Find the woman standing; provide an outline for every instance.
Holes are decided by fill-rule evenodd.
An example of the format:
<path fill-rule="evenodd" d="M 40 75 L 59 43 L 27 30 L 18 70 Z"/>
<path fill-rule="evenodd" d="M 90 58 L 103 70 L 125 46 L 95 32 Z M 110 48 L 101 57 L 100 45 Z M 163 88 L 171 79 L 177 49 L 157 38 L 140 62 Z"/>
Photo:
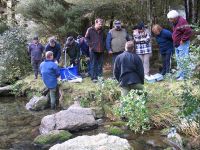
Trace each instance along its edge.
<path fill-rule="evenodd" d="M 162 57 L 162 66 L 163 64 L 161 74 L 164 75 L 165 75 L 165 74 L 170 72 L 170 59 L 173 52 L 173 45 L 172 34 L 169 30 L 165 29 L 163 29 L 160 25 L 157 24 L 153 25 L 152 30 L 152 31 L 155 35 L 157 43 L 158 43 L 160 52 Z"/>
<path fill-rule="evenodd" d="M 150 32 L 144 27 L 144 23 L 139 23 L 136 29 L 134 30 L 133 31 L 133 37 L 135 44 L 136 49 L 136 53 L 141 59 L 143 64 L 144 70 L 144 74 L 145 76 L 149 76 L 149 66 L 150 66 L 149 62 L 152 51 L 151 47 L 150 38 Z"/>

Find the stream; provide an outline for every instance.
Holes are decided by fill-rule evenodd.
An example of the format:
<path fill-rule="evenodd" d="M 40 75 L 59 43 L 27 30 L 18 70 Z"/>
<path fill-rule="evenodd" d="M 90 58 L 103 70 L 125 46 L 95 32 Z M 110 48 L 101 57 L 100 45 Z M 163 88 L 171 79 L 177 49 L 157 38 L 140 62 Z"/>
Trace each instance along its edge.
<path fill-rule="evenodd" d="M 25 109 L 25 105 L 27 102 L 25 98 L 19 98 L 15 99 L 14 97 L 0 97 L 0 150 L 40 150 L 41 148 L 34 146 L 32 143 L 33 140 L 39 133 L 38 129 L 40 124 L 41 119 L 46 115 L 55 113 L 56 112 L 48 109 L 43 111 L 37 112 L 30 112 Z M 161 150 L 168 146 L 163 142 L 163 138 L 160 134 L 160 130 L 152 130 L 144 134 L 133 134 L 133 132 L 130 132 L 123 135 L 122 138 L 126 138 L 134 149 L 135 150 Z M 81 131 L 77 133 L 73 133 L 75 136 L 86 135 L 94 135 L 100 133 L 105 133 L 106 131 L 102 125 L 96 129 L 88 131 Z"/>

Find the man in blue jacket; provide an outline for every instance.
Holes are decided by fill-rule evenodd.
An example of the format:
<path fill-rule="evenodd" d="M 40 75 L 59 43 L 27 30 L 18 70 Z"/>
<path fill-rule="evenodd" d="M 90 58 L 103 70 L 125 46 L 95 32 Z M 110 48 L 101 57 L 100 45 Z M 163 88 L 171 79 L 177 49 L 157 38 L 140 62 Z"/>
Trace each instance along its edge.
<path fill-rule="evenodd" d="M 60 44 L 56 41 L 55 37 L 51 37 L 49 40 L 49 42 L 46 46 L 45 48 L 45 52 L 50 51 L 52 51 L 53 52 L 54 60 L 56 63 L 59 63 L 61 55 L 61 48 Z"/>
<path fill-rule="evenodd" d="M 114 69 L 113 72 L 114 76 L 119 83 L 122 88 L 122 96 L 126 96 L 131 89 L 134 89 L 143 90 L 144 78 L 144 71 L 143 64 L 141 60 L 138 55 L 133 53 L 134 49 L 134 45 L 133 41 L 127 41 L 125 45 L 125 51 L 121 54 L 116 57 L 114 65 Z"/>
<path fill-rule="evenodd" d="M 173 46 L 172 33 L 168 30 L 162 28 L 160 25 L 156 24 L 152 27 L 152 32 L 155 34 L 156 40 L 159 46 L 160 52 L 162 57 L 162 61 L 163 65 L 161 73 L 162 75 L 166 75 L 165 74 L 170 72 L 170 59 L 172 55 L 174 47 L 173 49 Z"/>
<path fill-rule="evenodd" d="M 31 58 L 31 62 L 34 72 L 34 77 L 35 75 L 34 79 L 37 79 L 38 78 L 39 68 L 40 64 L 42 60 L 44 47 L 43 46 L 39 41 L 39 39 L 36 35 L 33 39 L 32 43 L 30 45 L 29 43 L 28 52 Z"/>
<path fill-rule="evenodd" d="M 60 70 L 58 66 L 54 61 L 53 52 L 49 51 L 47 53 L 46 51 L 45 58 L 46 58 L 45 61 L 42 62 L 40 66 L 40 70 L 42 75 L 42 79 L 45 85 L 49 90 L 50 91 L 50 95 L 51 109 L 55 109 L 56 103 L 56 94 L 57 82 L 57 78 L 58 78 L 60 74 Z"/>

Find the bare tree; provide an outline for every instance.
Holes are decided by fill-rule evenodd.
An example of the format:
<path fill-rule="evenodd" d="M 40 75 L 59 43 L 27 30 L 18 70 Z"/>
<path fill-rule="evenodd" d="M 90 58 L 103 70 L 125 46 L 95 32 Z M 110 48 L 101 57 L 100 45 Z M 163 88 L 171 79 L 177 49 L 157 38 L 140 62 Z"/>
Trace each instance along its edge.
<path fill-rule="evenodd" d="M 198 3 L 200 3 L 199 0 L 184 0 L 185 4 L 186 19 L 191 23 L 197 23 L 198 21 L 198 9 L 200 4 Z"/>

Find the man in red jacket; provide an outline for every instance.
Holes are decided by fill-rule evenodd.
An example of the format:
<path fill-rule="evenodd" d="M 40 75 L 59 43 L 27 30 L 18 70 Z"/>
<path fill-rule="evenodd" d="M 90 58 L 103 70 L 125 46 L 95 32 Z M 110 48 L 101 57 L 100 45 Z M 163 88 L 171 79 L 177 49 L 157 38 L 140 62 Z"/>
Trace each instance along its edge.
<path fill-rule="evenodd" d="M 189 72 L 188 68 L 189 64 L 189 54 L 190 38 L 192 34 L 192 30 L 189 25 L 187 21 L 182 17 L 179 14 L 176 10 L 171 10 L 167 15 L 167 17 L 169 20 L 173 25 L 173 30 L 172 37 L 175 48 L 175 52 L 177 61 L 177 65 L 180 71 L 178 75 L 177 81 L 178 80 L 182 80 L 186 78 Z"/>

